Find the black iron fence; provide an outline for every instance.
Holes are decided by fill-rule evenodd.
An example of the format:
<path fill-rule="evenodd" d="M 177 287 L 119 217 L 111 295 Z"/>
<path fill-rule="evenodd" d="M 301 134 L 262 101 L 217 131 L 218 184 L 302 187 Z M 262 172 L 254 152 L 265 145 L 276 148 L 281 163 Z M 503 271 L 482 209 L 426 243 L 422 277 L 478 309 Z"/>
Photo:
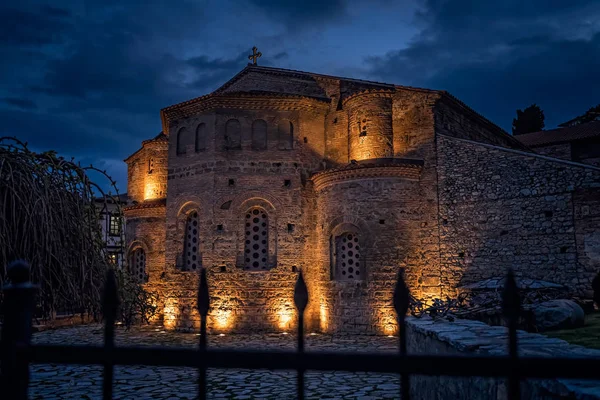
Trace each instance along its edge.
<path fill-rule="evenodd" d="M 519 293 L 513 274 L 509 272 L 503 295 L 503 311 L 508 324 L 508 356 L 443 356 L 407 354 L 405 319 L 409 303 L 409 292 L 404 282 L 402 274 L 398 275 L 393 301 L 397 315 L 399 331 L 399 349 L 397 354 L 349 354 L 304 351 L 304 312 L 308 303 L 308 292 L 301 271 L 295 284 L 294 303 L 298 310 L 297 337 L 297 351 L 266 351 L 209 349 L 207 345 L 206 323 L 210 308 L 209 290 L 205 270 L 201 271 L 198 293 L 198 308 L 201 319 L 199 342 L 196 350 L 160 347 L 149 348 L 116 347 L 114 343 L 114 325 L 118 304 L 116 281 L 114 271 L 109 271 L 106 280 L 104 298 L 104 346 L 30 345 L 31 324 L 36 288 L 29 280 L 29 266 L 23 262 L 15 262 L 8 269 L 10 284 L 4 287 L 4 323 L 2 327 L 1 356 L 1 388 L 12 399 L 27 399 L 30 363 L 87 364 L 103 365 L 103 399 L 113 399 L 113 369 L 115 365 L 142 365 L 198 368 L 198 398 L 205 399 L 207 395 L 207 368 L 297 370 L 297 398 L 304 399 L 304 375 L 306 370 L 391 373 L 399 374 L 401 378 L 399 398 L 406 400 L 410 399 L 410 375 L 469 377 L 473 376 L 506 378 L 508 382 L 508 399 L 520 399 L 520 382 L 527 378 L 553 378 L 600 379 L 600 359 L 582 358 L 532 358 L 518 357 L 517 331 L 516 327 L 520 309 Z"/>

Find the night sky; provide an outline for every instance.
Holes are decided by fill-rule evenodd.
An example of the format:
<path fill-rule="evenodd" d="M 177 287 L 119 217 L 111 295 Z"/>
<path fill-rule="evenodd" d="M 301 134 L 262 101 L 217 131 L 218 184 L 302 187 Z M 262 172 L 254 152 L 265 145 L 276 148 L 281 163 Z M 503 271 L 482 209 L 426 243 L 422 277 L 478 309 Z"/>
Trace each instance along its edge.
<path fill-rule="evenodd" d="M 141 141 L 156 135 L 161 129 L 159 109 L 212 91 L 245 67 L 253 44 L 264 54 L 258 64 L 449 91 L 509 132 L 516 109 L 536 103 L 546 112 L 546 127 L 550 129 L 600 103 L 600 1 L 554 0 L 451 1 L 329 0 L 278 1 L 272 0 L 147 1 L 133 0 L 91 0 L 41 2 L 8 0 L 0 5 L 0 112 L 2 135 L 15 135 L 37 150 L 56 149 L 59 153 L 108 170 L 117 180 L 121 190 L 126 190 L 126 166 L 121 160 L 138 149 Z"/>

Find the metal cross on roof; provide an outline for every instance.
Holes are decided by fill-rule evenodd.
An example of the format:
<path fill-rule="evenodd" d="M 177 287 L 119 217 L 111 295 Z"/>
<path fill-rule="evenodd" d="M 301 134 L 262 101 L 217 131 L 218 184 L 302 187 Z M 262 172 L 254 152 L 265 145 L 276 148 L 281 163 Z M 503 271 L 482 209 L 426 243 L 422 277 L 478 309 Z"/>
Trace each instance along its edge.
<path fill-rule="evenodd" d="M 257 51 L 257 47 L 255 46 L 252 48 L 253 54 L 248 56 L 248 59 L 253 61 L 253 65 L 257 65 L 257 59 L 261 57 L 262 55 L 262 53 Z"/>

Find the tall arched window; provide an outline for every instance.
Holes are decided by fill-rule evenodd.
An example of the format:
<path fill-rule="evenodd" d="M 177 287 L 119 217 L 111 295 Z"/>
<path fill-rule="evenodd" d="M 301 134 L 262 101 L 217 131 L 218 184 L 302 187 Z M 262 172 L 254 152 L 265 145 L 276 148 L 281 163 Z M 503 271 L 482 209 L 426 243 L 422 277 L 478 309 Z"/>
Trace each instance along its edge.
<path fill-rule="evenodd" d="M 177 136 L 177 154 L 185 154 L 186 152 L 186 148 L 188 144 L 191 144 L 191 138 L 188 129 L 184 127 L 183 127 L 178 131 Z"/>
<path fill-rule="evenodd" d="M 293 149 L 293 142 L 294 128 L 292 122 L 288 121 L 281 121 L 278 125 L 278 145 L 279 149 L 288 150 Z"/>
<path fill-rule="evenodd" d="M 206 133 L 207 135 L 206 129 L 206 125 L 205 123 L 201 123 L 197 126 L 196 130 L 195 139 L 195 150 L 196 152 L 205 150 L 206 148 L 206 140 L 207 142 Z"/>
<path fill-rule="evenodd" d="M 263 150 L 267 148 L 267 124 L 263 119 L 258 119 L 253 122 L 252 127 L 252 149 L 257 150 Z"/>
<path fill-rule="evenodd" d="M 364 256 L 361 260 L 361 249 L 359 232 L 356 230 L 348 230 L 340 234 L 332 236 L 332 257 L 333 277 L 337 280 L 359 280 L 364 279 Z"/>
<path fill-rule="evenodd" d="M 199 249 L 199 221 L 198 212 L 194 211 L 188 215 L 186 220 L 184 244 L 183 263 L 182 270 L 193 271 L 202 267 L 201 257 Z"/>
<path fill-rule="evenodd" d="M 133 249 L 130 253 L 128 266 L 129 268 L 129 272 L 131 276 L 136 282 L 140 283 L 144 283 L 148 281 L 148 277 L 146 273 L 146 257 L 144 249 L 140 247 Z"/>
<path fill-rule="evenodd" d="M 250 208 L 245 215 L 245 236 L 244 259 L 244 265 L 246 270 L 260 271 L 268 269 L 268 214 L 261 208 Z"/>
<path fill-rule="evenodd" d="M 240 122 L 236 119 L 231 119 L 227 121 L 225 131 L 225 149 L 241 149 L 241 126 Z"/>

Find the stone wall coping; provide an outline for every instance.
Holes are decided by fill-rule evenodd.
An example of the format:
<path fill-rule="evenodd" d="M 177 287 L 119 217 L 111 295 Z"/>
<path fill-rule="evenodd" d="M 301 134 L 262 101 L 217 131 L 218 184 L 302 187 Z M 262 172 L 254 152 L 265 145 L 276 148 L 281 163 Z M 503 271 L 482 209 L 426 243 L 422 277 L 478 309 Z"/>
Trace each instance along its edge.
<path fill-rule="evenodd" d="M 457 319 L 452 322 L 440 319 L 435 320 L 429 317 L 407 317 L 406 324 L 415 332 L 438 340 L 461 352 L 498 356 L 507 355 L 508 341 L 508 332 L 506 327 L 498 326 L 491 326 L 479 321 Z M 600 358 L 600 350 L 592 349 L 572 344 L 560 339 L 550 338 L 541 334 L 531 333 L 519 330 L 517 331 L 519 351 L 519 356 L 540 357 L 587 357 Z M 568 393 L 578 399 L 600 399 L 600 382 L 596 381 L 561 379 L 542 380 L 542 385 L 553 393 Z"/>
<path fill-rule="evenodd" d="M 335 183 L 356 179 L 398 177 L 411 180 L 418 180 L 420 176 L 424 163 L 420 160 L 394 159 L 384 159 L 381 161 L 390 160 L 387 162 L 376 162 L 376 160 L 364 160 L 367 162 L 353 163 L 338 168 L 328 169 L 314 174 L 311 178 L 315 186 L 315 190 L 318 191 L 325 187 Z"/>
<path fill-rule="evenodd" d="M 301 95 L 272 92 L 257 91 L 253 92 L 213 93 L 171 106 L 164 108 L 160 111 L 163 127 L 165 134 L 169 135 L 169 122 L 205 112 L 221 109 L 266 110 L 287 110 L 291 111 L 304 110 L 315 110 L 326 113 L 329 108 L 330 99 L 325 99 Z"/>
<path fill-rule="evenodd" d="M 443 134 L 439 133 L 436 134 L 445 138 L 457 141 L 469 143 L 480 146 L 484 147 L 517 154 L 546 160 L 559 163 L 600 171 L 600 167 L 598 167 L 588 164 L 580 163 L 572 161 L 551 157 L 531 152 L 527 152 L 489 144 L 466 139 L 458 138 Z"/>

